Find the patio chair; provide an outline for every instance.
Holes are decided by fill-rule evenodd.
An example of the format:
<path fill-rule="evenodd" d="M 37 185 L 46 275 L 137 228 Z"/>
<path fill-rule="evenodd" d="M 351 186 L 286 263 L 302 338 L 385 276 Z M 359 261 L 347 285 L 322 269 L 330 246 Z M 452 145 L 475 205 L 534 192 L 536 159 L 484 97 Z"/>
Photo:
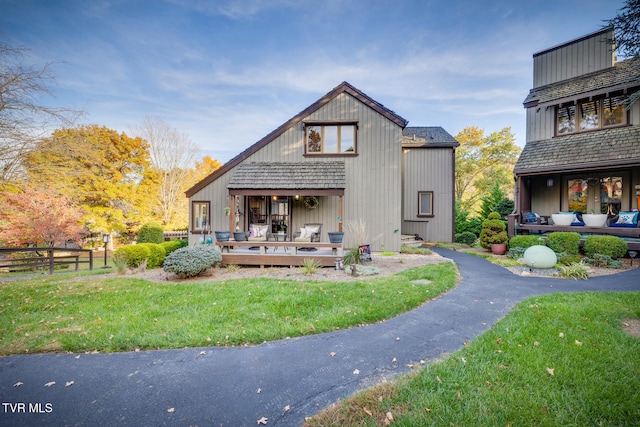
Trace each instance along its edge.
<path fill-rule="evenodd" d="M 322 229 L 322 223 L 306 223 L 299 231 L 294 233 L 294 242 L 320 242 L 320 240 Z"/>
<path fill-rule="evenodd" d="M 247 238 L 248 241 L 267 241 L 269 237 L 270 233 L 269 229 L 269 225 L 265 224 L 250 224 L 249 229 L 249 235 Z"/>

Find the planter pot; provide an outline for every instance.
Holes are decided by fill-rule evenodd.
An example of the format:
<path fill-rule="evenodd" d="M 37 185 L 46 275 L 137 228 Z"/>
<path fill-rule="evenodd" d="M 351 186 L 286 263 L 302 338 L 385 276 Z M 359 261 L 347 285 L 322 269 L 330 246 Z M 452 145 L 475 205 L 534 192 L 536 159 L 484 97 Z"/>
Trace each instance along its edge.
<path fill-rule="evenodd" d="M 553 214 L 551 215 L 554 225 L 563 226 L 570 226 L 574 219 L 574 214 L 572 213 L 563 213 L 561 214 Z"/>
<path fill-rule="evenodd" d="M 506 244 L 491 244 L 491 250 L 494 254 L 499 255 L 503 255 L 506 253 L 507 249 L 507 248 Z"/>
<path fill-rule="evenodd" d="M 330 243 L 342 243 L 344 234 L 344 232 L 328 232 L 329 239 Z"/>
<path fill-rule="evenodd" d="M 608 217 L 607 214 L 583 214 L 582 217 L 583 221 L 587 227 L 606 227 L 606 222 Z"/>
<path fill-rule="evenodd" d="M 215 232 L 216 241 L 229 241 L 231 232 L 229 231 L 215 231 L 214 234 Z"/>
<path fill-rule="evenodd" d="M 245 232 L 234 232 L 234 240 L 237 241 L 246 241 L 247 239 L 247 233 Z"/>

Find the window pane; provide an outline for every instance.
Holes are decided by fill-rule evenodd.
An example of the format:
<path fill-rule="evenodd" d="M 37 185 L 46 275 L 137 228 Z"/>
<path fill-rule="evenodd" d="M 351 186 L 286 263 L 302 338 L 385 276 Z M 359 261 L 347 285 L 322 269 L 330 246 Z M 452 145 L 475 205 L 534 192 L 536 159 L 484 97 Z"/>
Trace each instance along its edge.
<path fill-rule="evenodd" d="M 338 126 L 324 126 L 324 130 L 323 153 L 338 153 Z"/>
<path fill-rule="evenodd" d="M 618 97 L 608 98 L 604 100 L 603 117 L 603 126 L 610 126 L 622 124 L 626 123 L 626 117 L 624 109 L 625 108 L 624 97 L 620 96 Z"/>
<path fill-rule="evenodd" d="M 207 228 L 208 224 L 208 203 L 193 203 L 193 228 L 196 230 L 203 230 Z"/>
<path fill-rule="evenodd" d="M 341 137 L 340 146 L 342 152 L 355 152 L 355 126 L 341 126 Z"/>
<path fill-rule="evenodd" d="M 433 215 L 432 204 L 432 192 L 420 192 L 419 195 L 419 205 L 418 209 L 419 209 L 418 215 Z"/>
<path fill-rule="evenodd" d="M 598 100 L 588 102 L 579 105 L 580 115 L 580 130 L 596 129 L 599 127 L 598 120 Z"/>
<path fill-rule="evenodd" d="M 568 207 L 569 211 L 576 212 L 580 212 L 585 213 L 587 205 L 588 189 L 587 180 L 580 179 L 568 180 L 569 191 L 568 196 Z"/>
<path fill-rule="evenodd" d="M 561 134 L 573 132 L 575 131 L 575 114 L 576 106 L 572 105 L 558 108 L 557 113 L 557 134 Z"/>
<path fill-rule="evenodd" d="M 307 152 L 321 152 L 321 127 L 317 126 L 311 126 L 307 128 Z"/>

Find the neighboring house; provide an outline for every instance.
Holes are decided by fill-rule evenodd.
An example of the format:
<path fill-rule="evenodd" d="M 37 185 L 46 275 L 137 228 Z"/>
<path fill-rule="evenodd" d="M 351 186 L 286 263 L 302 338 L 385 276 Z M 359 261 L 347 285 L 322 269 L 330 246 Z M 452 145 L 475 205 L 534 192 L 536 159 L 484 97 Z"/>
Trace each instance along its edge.
<path fill-rule="evenodd" d="M 629 211 L 638 208 L 637 190 L 640 190 L 640 103 L 636 103 L 629 112 L 625 108 L 626 97 L 640 88 L 640 64 L 635 60 L 616 61 L 615 52 L 610 42 L 614 37 L 613 28 L 607 28 L 533 55 L 533 87 L 524 102 L 527 120 L 526 144 L 515 166 L 515 212 L 510 217 L 510 235 L 519 229 L 523 213 L 534 212 L 544 217 L 563 211 L 588 213 L 592 211 L 607 213 L 612 220 L 619 211 Z M 615 234 L 615 229 L 607 227 L 601 232 Z M 630 230 L 625 235 L 633 236 L 638 232 Z"/>
<path fill-rule="evenodd" d="M 452 241 L 454 232 L 454 154 L 457 142 L 441 128 L 406 128 L 407 121 L 344 81 L 327 94 L 214 172 L 186 192 L 190 205 L 189 242 L 194 245 L 206 234 L 219 230 L 248 231 L 251 224 L 265 224 L 269 233 L 284 232 L 290 240 L 307 223 L 322 223 L 320 241 L 328 241 L 327 232 L 345 230 L 344 247 L 353 247 L 355 236 L 349 235 L 348 223 L 365 224 L 372 250 L 400 251 L 402 233 L 417 234 L 425 240 Z"/>

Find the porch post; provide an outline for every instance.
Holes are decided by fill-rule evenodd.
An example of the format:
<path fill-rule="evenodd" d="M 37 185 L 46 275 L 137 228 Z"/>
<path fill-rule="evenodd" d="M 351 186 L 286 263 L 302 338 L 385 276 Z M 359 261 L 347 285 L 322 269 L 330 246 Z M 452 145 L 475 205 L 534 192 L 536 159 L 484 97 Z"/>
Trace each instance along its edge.
<path fill-rule="evenodd" d="M 236 230 L 234 228 L 235 208 L 235 196 L 229 195 L 229 209 L 230 207 L 229 216 L 229 229 L 232 233 Z"/>
<path fill-rule="evenodd" d="M 338 231 L 341 232 L 343 231 L 343 196 L 341 195 L 339 196 L 339 200 L 338 219 L 339 219 L 338 226 Z"/>

